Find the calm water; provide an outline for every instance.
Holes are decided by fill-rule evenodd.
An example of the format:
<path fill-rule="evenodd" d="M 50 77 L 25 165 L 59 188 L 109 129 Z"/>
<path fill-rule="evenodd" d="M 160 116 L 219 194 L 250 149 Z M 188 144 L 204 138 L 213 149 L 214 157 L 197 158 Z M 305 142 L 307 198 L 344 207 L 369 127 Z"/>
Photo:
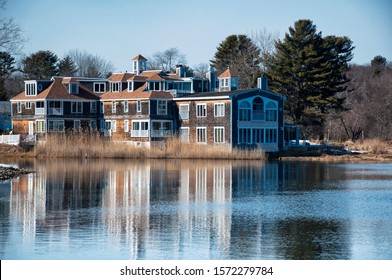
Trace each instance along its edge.
<path fill-rule="evenodd" d="M 124 161 L 120 160 L 86 161 L 37 160 L 14 163 L 22 167 L 34 169 L 36 173 L 23 176 L 0 184 L 0 259 L 237 259 L 392 259 L 392 164 L 335 164 L 308 162 L 269 163 L 229 161 Z"/>

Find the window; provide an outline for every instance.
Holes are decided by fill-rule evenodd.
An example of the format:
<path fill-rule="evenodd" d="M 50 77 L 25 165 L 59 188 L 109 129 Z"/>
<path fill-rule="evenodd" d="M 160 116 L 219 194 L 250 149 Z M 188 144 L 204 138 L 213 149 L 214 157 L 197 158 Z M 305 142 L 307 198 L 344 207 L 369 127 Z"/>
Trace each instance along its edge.
<path fill-rule="evenodd" d="M 160 115 L 166 115 L 167 113 L 167 101 L 165 100 L 158 100 L 157 109 L 157 114 Z"/>
<path fill-rule="evenodd" d="M 28 96 L 36 96 L 37 94 L 37 86 L 36 82 L 32 82 L 28 83 L 25 83 L 25 95 Z"/>
<path fill-rule="evenodd" d="M 106 92 L 106 83 L 102 82 L 96 82 L 98 83 L 94 83 L 94 92 L 97 93 L 102 93 Z"/>
<path fill-rule="evenodd" d="M 244 101 L 243 100 L 240 104 L 239 109 L 239 120 L 242 121 L 250 121 L 251 119 L 251 107 L 249 103 L 250 102 Z"/>
<path fill-rule="evenodd" d="M 79 90 L 78 83 L 72 82 L 74 83 L 70 83 L 69 86 L 69 93 L 72 94 L 78 94 L 79 92 Z"/>
<path fill-rule="evenodd" d="M 113 132 L 116 132 L 116 120 L 106 120 L 105 123 L 105 129 Z"/>
<path fill-rule="evenodd" d="M 100 113 L 104 113 L 104 102 L 100 102 Z"/>
<path fill-rule="evenodd" d="M 97 129 L 97 121 L 95 120 L 91 120 L 90 122 L 90 126 L 91 130 L 96 131 Z"/>
<path fill-rule="evenodd" d="M 148 126 L 148 121 L 132 121 L 132 124 L 131 137 L 148 137 L 148 130 L 149 124 Z"/>
<path fill-rule="evenodd" d="M 137 61 L 133 61 L 133 73 L 137 73 Z"/>
<path fill-rule="evenodd" d="M 252 120 L 264 120 L 264 103 L 262 99 L 263 98 L 257 97 L 253 100 L 252 107 L 253 110 L 252 115 Z"/>
<path fill-rule="evenodd" d="M 273 102 L 268 102 L 266 106 L 266 121 L 276 122 L 277 120 L 277 107 L 275 103 Z"/>
<path fill-rule="evenodd" d="M 181 120 L 188 120 L 189 118 L 189 104 L 181 104 L 183 105 L 179 105 L 179 115 Z"/>
<path fill-rule="evenodd" d="M 206 144 L 207 142 L 207 134 L 206 136 L 207 131 L 205 127 L 197 127 L 196 130 L 196 143 Z"/>
<path fill-rule="evenodd" d="M 129 92 L 133 92 L 134 90 L 134 83 L 135 82 L 132 81 L 128 82 L 128 90 Z"/>
<path fill-rule="evenodd" d="M 214 143 L 221 144 L 225 143 L 225 138 L 224 133 L 225 135 L 224 131 L 225 133 L 224 127 L 214 127 Z"/>
<path fill-rule="evenodd" d="M 97 109 L 97 105 L 96 101 L 94 101 L 90 103 L 90 112 L 92 113 L 96 113 Z"/>
<path fill-rule="evenodd" d="M 124 120 L 124 132 L 129 132 L 129 120 Z"/>
<path fill-rule="evenodd" d="M 207 115 L 207 105 L 205 104 L 197 104 L 196 107 L 196 117 L 206 117 Z"/>
<path fill-rule="evenodd" d="M 71 102 L 71 113 L 82 113 L 82 102 L 74 101 L 75 102 Z"/>
<path fill-rule="evenodd" d="M 51 132 L 63 132 L 64 130 L 64 120 L 48 120 L 48 131 Z"/>
<path fill-rule="evenodd" d="M 60 101 L 49 101 L 49 110 L 48 114 L 51 115 L 62 115 L 62 102 Z"/>
<path fill-rule="evenodd" d="M 43 120 L 37 120 L 36 123 L 36 133 L 44 133 L 45 131 L 45 121 Z"/>
<path fill-rule="evenodd" d="M 112 113 L 116 113 L 116 102 L 114 101 L 112 101 Z"/>
<path fill-rule="evenodd" d="M 152 132 L 151 136 L 154 137 L 167 137 L 172 136 L 172 122 L 170 121 L 152 121 Z"/>
<path fill-rule="evenodd" d="M 142 111 L 141 100 L 137 100 L 136 103 L 136 110 L 137 112 L 141 112 Z"/>
<path fill-rule="evenodd" d="M 223 103 L 215 103 L 214 106 L 214 116 L 217 117 L 224 117 L 225 115 L 225 104 Z"/>
<path fill-rule="evenodd" d="M 124 102 L 124 112 L 127 113 L 129 109 L 129 105 L 127 100 L 125 101 Z"/>
<path fill-rule="evenodd" d="M 258 129 L 253 129 L 252 132 L 252 142 L 257 144 L 261 144 L 264 143 L 264 129 L 262 129 L 256 128 Z"/>
<path fill-rule="evenodd" d="M 249 128 L 240 128 L 239 130 L 238 139 L 238 143 L 241 144 L 241 143 L 244 144 L 252 143 L 251 140 L 251 129 Z"/>
<path fill-rule="evenodd" d="M 180 130 L 180 138 L 182 142 L 189 142 L 189 127 L 182 127 Z"/>
<path fill-rule="evenodd" d="M 74 131 L 79 132 L 80 132 L 81 125 L 80 120 L 74 120 Z"/>
<path fill-rule="evenodd" d="M 22 113 L 22 104 L 23 103 L 19 102 L 17 104 L 17 113 Z"/>
<path fill-rule="evenodd" d="M 114 82 L 116 83 L 111 83 L 111 91 L 114 92 L 119 92 L 120 90 L 120 82 Z"/>
<path fill-rule="evenodd" d="M 25 101 L 25 105 L 26 109 L 31 109 L 31 102 L 27 101 L 26 103 Z"/>
<path fill-rule="evenodd" d="M 277 143 L 277 130 L 275 129 L 266 129 L 265 142 L 268 143 Z"/>
<path fill-rule="evenodd" d="M 41 115 L 45 114 L 45 102 L 43 101 L 37 101 L 35 107 L 35 114 L 37 115 Z"/>
<path fill-rule="evenodd" d="M 229 86 L 229 79 L 227 78 L 225 79 L 224 80 L 224 86 L 227 87 Z"/>

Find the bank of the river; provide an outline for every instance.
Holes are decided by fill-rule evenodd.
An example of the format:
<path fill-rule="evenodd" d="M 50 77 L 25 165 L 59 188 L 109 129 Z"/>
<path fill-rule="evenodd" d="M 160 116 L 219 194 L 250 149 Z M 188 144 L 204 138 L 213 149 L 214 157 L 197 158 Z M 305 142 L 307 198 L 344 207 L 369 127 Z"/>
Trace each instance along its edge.
<path fill-rule="evenodd" d="M 6 180 L 10 179 L 17 176 L 24 174 L 32 173 L 33 172 L 25 169 L 20 169 L 13 166 L 6 165 L 2 164 L 0 164 L 0 182 Z"/>

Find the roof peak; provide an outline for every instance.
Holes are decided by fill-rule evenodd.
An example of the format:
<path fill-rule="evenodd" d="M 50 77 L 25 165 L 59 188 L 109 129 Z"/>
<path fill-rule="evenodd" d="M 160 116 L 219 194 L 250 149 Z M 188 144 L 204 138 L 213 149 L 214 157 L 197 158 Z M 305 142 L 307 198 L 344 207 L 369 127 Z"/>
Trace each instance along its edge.
<path fill-rule="evenodd" d="M 147 61 L 147 59 L 143 56 L 140 54 L 139 54 L 132 59 L 133 60 L 139 61 L 142 60 Z"/>

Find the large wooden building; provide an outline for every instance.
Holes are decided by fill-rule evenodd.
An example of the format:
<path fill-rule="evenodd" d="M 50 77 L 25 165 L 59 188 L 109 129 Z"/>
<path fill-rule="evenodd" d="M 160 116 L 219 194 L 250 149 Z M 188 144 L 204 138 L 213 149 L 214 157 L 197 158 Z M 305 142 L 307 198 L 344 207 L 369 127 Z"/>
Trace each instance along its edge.
<path fill-rule="evenodd" d="M 145 145 L 179 135 L 183 141 L 212 145 L 227 145 L 231 147 L 260 148 L 268 152 L 281 151 L 290 139 L 285 139 L 284 110 L 285 97 L 268 91 L 267 79 L 259 78 L 258 89 L 238 89 L 238 77 L 229 69 L 216 78 L 212 68 L 205 79 L 189 77 L 183 67 L 178 66 L 176 73 L 169 73 L 159 70 L 146 70 L 146 60 L 141 54 L 132 59 L 132 73 L 116 73 L 107 79 L 102 79 L 67 77 L 54 77 L 50 80 L 25 81 L 25 91 L 11 99 L 13 130 L 15 134 L 34 135 L 37 139 L 49 133 L 71 131 L 100 131 L 102 135 L 117 141 L 125 141 L 141 145 Z"/>

